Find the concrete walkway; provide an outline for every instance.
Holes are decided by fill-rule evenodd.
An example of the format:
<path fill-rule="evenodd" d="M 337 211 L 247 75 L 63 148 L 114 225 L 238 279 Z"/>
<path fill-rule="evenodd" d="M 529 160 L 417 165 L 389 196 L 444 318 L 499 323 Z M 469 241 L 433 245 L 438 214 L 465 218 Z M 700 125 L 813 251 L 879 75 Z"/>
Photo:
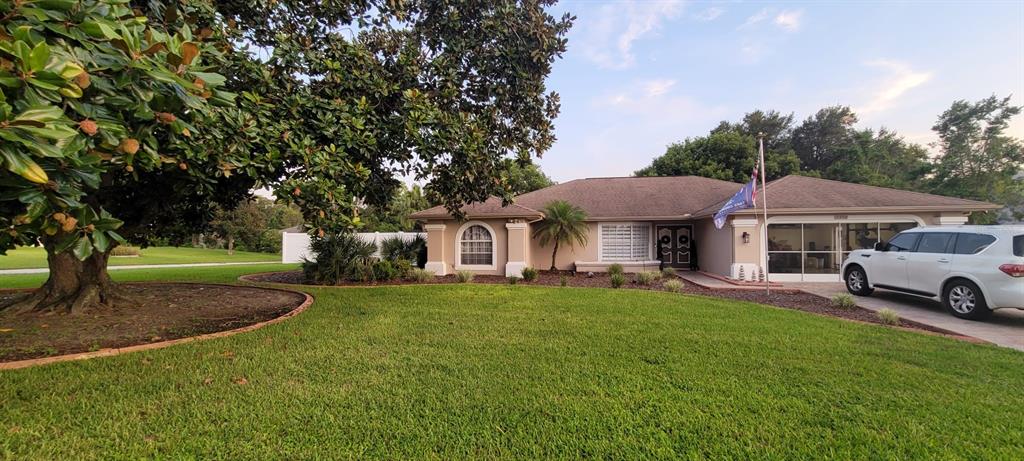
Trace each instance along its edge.
<path fill-rule="evenodd" d="M 991 317 L 984 321 L 973 321 L 960 319 L 947 312 L 945 308 L 938 301 L 885 290 L 877 290 L 869 297 L 854 297 L 858 306 L 875 311 L 886 308 L 894 310 L 903 318 L 976 338 L 1002 346 L 1024 351 L 1024 311 L 1013 309 L 1001 309 L 994 311 Z M 842 283 L 786 283 L 785 287 L 798 288 L 810 293 L 830 298 L 834 295 L 847 292 Z"/>
<path fill-rule="evenodd" d="M 215 263 L 196 263 L 174 264 L 131 265 L 108 266 L 108 270 L 154 269 L 161 268 L 176 268 L 199 267 L 226 266 L 249 265 L 272 264 L 279 264 L 279 261 L 257 261 L 255 262 L 237 262 Z M 29 269 L 10 269 L 0 270 L 0 275 L 35 274 L 44 273 L 48 273 L 48 268 L 33 268 Z"/>

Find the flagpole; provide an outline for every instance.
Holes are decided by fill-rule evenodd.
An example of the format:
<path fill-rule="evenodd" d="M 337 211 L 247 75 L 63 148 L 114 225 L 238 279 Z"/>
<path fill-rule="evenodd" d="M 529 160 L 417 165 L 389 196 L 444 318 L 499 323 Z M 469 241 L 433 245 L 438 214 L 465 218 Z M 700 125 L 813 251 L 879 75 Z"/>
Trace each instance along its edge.
<path fill-rule="evenodd" d="M 761 195 L 764 221 L 762 227 L 762 247 L 764 252 L 765 262 L 764 270 L 765 274 L 766 294 L 770 297 L 771 293 L 770 288 L 770 274 L 768 260 L 769 255 L 767 249 L 768 242 L 767 227 L 767 204 L 766 181 L 764 155 L 764 132 L 758 133 L 759 147 L 760 172 L 762 187 L 762 193 Z"/>

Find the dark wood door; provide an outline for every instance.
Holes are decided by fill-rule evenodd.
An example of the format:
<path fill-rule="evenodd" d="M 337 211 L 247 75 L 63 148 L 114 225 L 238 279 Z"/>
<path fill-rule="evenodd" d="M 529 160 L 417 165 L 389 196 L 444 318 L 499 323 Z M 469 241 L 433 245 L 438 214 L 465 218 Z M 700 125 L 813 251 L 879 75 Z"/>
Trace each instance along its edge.
<path fill-rule="evenodd" d="M 656 225 L 658 251 L 659 259 L 663 261 L 666 266 L 681 268 L 685 268 L 689 267 L 691 257 L 692 229 L 692 225 Z"/>

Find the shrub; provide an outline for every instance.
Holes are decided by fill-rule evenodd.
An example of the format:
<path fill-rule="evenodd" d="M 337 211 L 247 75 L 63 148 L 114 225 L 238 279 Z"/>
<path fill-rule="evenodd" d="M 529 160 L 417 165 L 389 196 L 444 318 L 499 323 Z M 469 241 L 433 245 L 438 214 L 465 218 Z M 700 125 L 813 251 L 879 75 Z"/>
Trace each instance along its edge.
<path fill-rule="evenodd" d="M 417 235 L 412 240 L 407 240 L 397 237 L 393 237 L 386 239 L 381 242 L 380 254 L 382 259 L 394 261 L 401 259 L 409 261 L 410 263 L 415 262 L 416 267 L 423 267 L 426 260 L 426 240 Z"/>
<path fill-rule="evenodd" d="M 109 256 L 141 256 L 141 250 L 137 247 L 124 245 L 122 246 L 117 246 L 112 249 Z"/>
<path fill-rule="evenodd" d="M 565 287 L 568 285 L 568 277 L 564 275 L 561 275 L 559 281 L 560 279 L 560 286 Z"/>
<path fill-rule="evenodd" d="M 634 280 L 641 285 L 649 285 L 660 277 L 660 273 L 652 271 L 646 271 L 635 274 Z"/>
<path fill-rule="evenodd" d="M 322 284 L 336 284 L 343 281 L 364 281 L 372 278 L 372 256 L 376 250 L 375 245 L 361 240 L 350 232 L 311 239 L 310 249 L 312 253 L 316 257 L 315 261 L 306 260 L 302 261 L 302 269 L 307 280 Z"/>
<path fill-rule="evenodd" d="M 611 275 L 610 279 L 612 288 L 619 288 L 626 282 L 625 276 L 621 273 L 616 273 Z"/>
<path fill-rule="evenodd" d="M 392 262 L 393 265 L 397 273 L 397 278 L 403 278 L 407 277 L 411 270 L 413 270 L 413 265 L 409 260 L 403 259 L 399 259 Z"/>
<path fill-rule="evenodd" d="M 385 260 L 379 260 L 373 262 L 371 266 L 372 268 L 372 281 L 389 281 L 394 280 L 400 277 L 399 271 L 391 261 Z"/>
<path fill-rule="evenodd" d="M 847 294 L 838 294 L 831 298 L 831 302 L 832 306 L 837 308 L 844 309 L 854 309 L 856 305 L 855 301 L 851 295 Z"/>
<path fill-rule="evenodd" d="M 675 279 L 666 281 L 662 286 L 668 291 L 677 293 L 682 292 L 683 286 L 684 286 L 682 281 Z"/>
<path fill-rule="evenodd" d="M 466 270 L 461 270 L 456 272 L 456 280 L 460 283 L 467 283 L 472 281 L 474 277 L 474 273 L 470 271 Z"/>
<path fill-rule="evenodd" d="M 510 285 L 516 285 L 518 282 L 520 278 L 521 277 L 514 276 L 514 275 L 507 278 Z"/>
<path fill-rule="evenodd" d="M 889 308 L 883 308 L 876 313 L 879 319 L 883 324 L 892 325 L 899 325 L 901 319 L 900 318 L 896 311 Z"/>
<path fill-rule="evenodd" d="M 537 269 L 530 267 L 525 267 L 521 272 L 523 280 L 528 282 L 532 282 L 538 279 L 539 273 Z"/>
<path fill-rule="evenodd" d="M 609 275 L 622 274 L 624 273 L 624 269 L 622 265 L 618 263 L 614 263 L 614 264 L 609 265 L 607 271 Z"/>
<path fill-rule="evenodd" d="M 672 278 L 676 276 L 676 270 L 672 267 L 664 267 L 661 271 L 661 273 L 662 277 L 667 278 Z"/>
<path fill-rule="evenodd" d="M 415 268 L 408 271 L 407 278 L 420 283 L 427 282 L 433 279 L 435 275 L 434 272 L 419 268 Z"/>

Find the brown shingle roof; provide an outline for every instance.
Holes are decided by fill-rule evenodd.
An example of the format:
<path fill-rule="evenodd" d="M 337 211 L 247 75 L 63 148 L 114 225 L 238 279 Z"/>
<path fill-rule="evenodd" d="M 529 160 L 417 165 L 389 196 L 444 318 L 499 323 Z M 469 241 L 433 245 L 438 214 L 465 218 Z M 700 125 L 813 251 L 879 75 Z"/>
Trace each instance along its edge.
<path fill-rule="evenodd" d="M 502 200 L 498 197 L 492 197 L 483 202 L 479 202 L 466 205 L 461 208 L 461 210 L 467 219 L 494 217 L 523 218 L 539 218 L 543 217 L 543 213 L 517 204 L 513 204 L 508 206 L 502 206 Z M 447 209 L 443 206 L 437 206 L 410 214 L 410 219 L 441 219 L 450 218 L 451 216 Z"/>
<path fill-rule="evenodd" d="M 711 203 L 728 198 L 741 188 L 741 184 L 696 176 L 680 176 L 676 177 L 622 177 L 578 179 L 518 196 L 515 203 L 534 209 L 542 209 L 553 200 L 565 200 L 583 209 L 591 219 L 646 218 L 677 218 L 697 211 Z"/>
<path fill-rule="evenodd" d="M 768 210 L 784 210 L 805 211 L 812 210 L 844 210 L 857 211 L 866 209 L 878 211 L 911 209 L 922 210 L 958 210 L 968 211 L 998 209 L 1002 207 L 990 203 L 944 196 L 873 186 L 795 175 L 791 175 L 767 183 Z M 697 217 L 710 216 L 717 212 L 725 202 L 727 197 L 693 214 Z M 744 210 L 739 213 L 754 213 L 756 210 Z"/>
<path fill-rule="evenodd" d="M 503 206 L 500 198 L 493 197 L 484 202 L 467 205 L 462 209 L 468 218 L 506 217 L 511 218 L 542 218 L 544 213 L 538 211 L 554 200 L 565 200 L 583 209 L 590 219 L 665 219 L 712 216 L 740 188 L 742 184 L 695 176 L 675 177 L 622 177 L 581 179 L 559 184 L 518 196 L 513 205 Z M 984 202 L 794 175 L 767 183 L 769 210 L 814 211 L 874 211 L 933 210 L 968 211 L 998 209 L 999 205 Z M 440 206 L 410 214 L 411 219 L 450 219 L 449 211 Z M 744 210 L 738 213 L 753 213 L 757 210 Z"/>

